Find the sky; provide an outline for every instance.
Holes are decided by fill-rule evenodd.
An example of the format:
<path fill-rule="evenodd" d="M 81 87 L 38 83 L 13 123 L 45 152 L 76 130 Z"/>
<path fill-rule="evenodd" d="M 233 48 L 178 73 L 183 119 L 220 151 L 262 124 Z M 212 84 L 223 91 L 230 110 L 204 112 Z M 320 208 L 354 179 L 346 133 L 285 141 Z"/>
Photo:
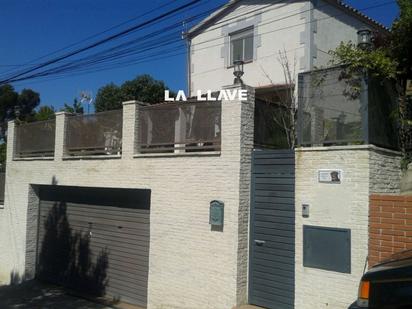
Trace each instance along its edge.
<path fill-rule="evenodd" d="M 71 47 L 60 52 L 70 51 L 158 15 L 172 8 L 187 2 L 189 0 L 152 0 L 148 1 L 134 0 L 72 0 L 68 1 L 60 0 L 0 0 L 1 7 L 0 14 L 0 27 L 2 31 L 0 46 L 0 78 L 22 68 L 22 65 L 41 63 L 60 54 L 50 55 L 44 58 L 38 58 L 77 42 L 134 18 L 133 20 L 92 39 Z M 24 88 L 30 88 L 40 93 L 41 105 L 52 105 L 59 109 L 65 103 L 72 103 L 74 98 L 79 97 L 81 91 L 90 91 L 94 96 L 100 87 L 111 82 L 119 85 L 124 81 L 132 79 L 140 74 L 148 73 L 157 79 L 163 80 L 172 90 L 186 89 L 186 58 L 184 54 L 185 48 L 182 41 L 181 47 L 182 53 L 175 56 L 148 62 L 147 60 L 136 64 L 130 64 L 124 67 L 80 75 L 71 75 L 64 78 L 58 77 L 48 77 L 44 79 L 29 80 L 13 83 L 14 88 L 19 91 Z M 345 0 L 346 3 L 356 8 L 361 9 L 381 3 L 390 3 L 385 6 L 364 11 L 365 14 L 389 27 L 398 14 L 398 8 L 395 1 L 381 0 Z M 202 3 L 191 11 L 187 11 L 175 17 L 175 21 L 181 20 L 182 16 L 190 17 L 197 12 L 206 11 L 225 3 L 225 0 L 213 0 Z M 146 34 L 157 29 L 167 23 L 161 22 L 151 28 L 143 29 L 141 33 Z M 170 5 L 159 10 L 138 18 L 142 14 L 165 4 Z M 118 42 L 125 42 L 134 36 L 129 36 Z"/>

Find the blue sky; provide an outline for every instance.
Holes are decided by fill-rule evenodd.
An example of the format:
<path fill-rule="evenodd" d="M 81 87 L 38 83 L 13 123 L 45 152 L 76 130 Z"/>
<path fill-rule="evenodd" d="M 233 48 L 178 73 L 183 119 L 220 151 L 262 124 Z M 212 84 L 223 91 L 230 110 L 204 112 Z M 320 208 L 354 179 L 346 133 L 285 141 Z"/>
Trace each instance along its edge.
<path fill-rule="evenodd" d="M 137 1 L 133 0 L 72 0 L 68 1 L 44 0 L 1 0 L 0 21 L 0 26 L 2 33 L 0 48 L 0 76 L 4 75 L 7 71 L 19 69 L 19 65 L 25 64 L 61 48 L 107 29 L 166 3 L 166 0 Z M 164 80 L 168 86 L 174 89 L 186 89 L 186 79 L 185 54 L 176 56 L 151 62 L 140 63 L 121 68 L 62 78 L 49 78 L 45 80 L 32 80 L 24 81 L 13 84 L 18 91 L 24 88 L 30 88 L 40 93 L 41 97 L 41 104 L 53 105 L 58 109 L 66 102 L 71 103 L 76 96 L 83 90 L 90 90 L 95 94 L 98 88 L 110 82 L 119 84 L 140 74 L 147 73 L 158 79 Z M 398 13 L 397 5 L 393 2 L 382 7 L 366 11 L 364 13 L 389 27 Z M 389 0 L 346 0 L 345 2 L 356 8 L 360 9 L 380 3 L 387 3 Z M 227 2 L 222 0 L 212 0 L 195 9 L 197 13 Z M 159 11 L 136 20 L 110 32 L 113 33 L 160 13 Z M 170 4 L 177 6 L 188 1 L 180 0 Z M 33 62 L 39 63 L 47 58 Z M 186 16 L 190 16 L 191 12 L 186 12 Z"/>

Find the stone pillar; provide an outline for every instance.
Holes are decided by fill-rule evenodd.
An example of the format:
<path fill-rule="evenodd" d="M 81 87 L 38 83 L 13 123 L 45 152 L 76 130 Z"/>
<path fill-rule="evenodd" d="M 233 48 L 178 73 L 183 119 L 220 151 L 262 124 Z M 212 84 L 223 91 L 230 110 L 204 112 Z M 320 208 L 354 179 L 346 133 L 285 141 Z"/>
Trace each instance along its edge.
<path fill-rule="evenodd" d="M 133 156 L 136 152 L 137 133 L 138 123 L 138 110 L 139 104 L 143 104 L 138 101 L 133 100 L 129 101 L 123 102 L 123 115 L 122 138 L 122 158 L 129 158 L 127 159 L 133 158 Z"/>
<path fill-rule="evenodd" d="M 237 219 L 236 252 L 237 257 L 236 274 L 236 305 L 247 304 L 248 286 L 248 276 L 249 220 L 250 198 L 251 168 L 251 162 L 254 139 L 254 116 L 255 94 L 254 88 L 244 85 L 230 85 L 223 89 L 233 92 L 235 90 L 239 91 L 242 89 L 247 90 L 247 100 L 240 101 L 237 97 L 234 101 L 222 100 L 222 156 L 233 156 L 233 160 L 239 161 L 239 184 L 239 202 L 237 211 Z M 228 137 L 224 132 L 237 132 Z"/>
<path fill-rule="evenodd" d="M 180 116 L 176 119 L 175 124 L 175 147 L 174 153 L 184 153 L 185 149 L 184 148 L 185 144 L 180 144 L 181 141 L 185 140 L 186 134 L 186 116 L 182 108 L 181 107 L 178 109 L 179 115 Z"/>
<path fill-rule="evenodd" d="M 8 165 L 12 160 L 13 160 L 15 147 L 16 140 L 15 137 L 15 122 L 14 120 L 8 122 L 7 137 L 7 152 L 6 161 Z"/>
<path fill-rule="evenodd" d="M 63 158 L 65 154 L 65 144 L 66 122 L 66 117 L 71 114 L 66 112 L 62 111 L 64 112 L 58 112 L 55 114 L 56 118 L 55 133 L 55 146 L 54 161 L 62 161 Z"/>

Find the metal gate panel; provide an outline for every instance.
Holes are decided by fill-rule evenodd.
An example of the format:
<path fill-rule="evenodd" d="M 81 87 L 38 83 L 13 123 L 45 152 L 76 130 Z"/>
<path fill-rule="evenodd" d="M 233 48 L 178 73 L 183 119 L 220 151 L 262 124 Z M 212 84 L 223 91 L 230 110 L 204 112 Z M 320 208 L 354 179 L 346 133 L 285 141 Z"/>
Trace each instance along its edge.
<path fill-rule="evenodd" d="M 118 204 L 114 206 L 80 203 L 73 202 L 63 194 L 60 199 L 56 199 L 57 195 L 54 191 L 50 195 L 54 201 L 45 196 L 40 200 L 39 215 L 38 248 L 38 257 L 37 276 L 41 279 L 71 288 L 92 296 L 105 296 L 141 306 L 147 306 L 147 292 L 149 257 L 150 210 L 148 206 L 135 208 L 129 205 L 125 208 Z M 82 196 L 82 200 L 86 201 L 84 191 L 77 196 Z"/>
<path fill-rule="evenodd" d="M 256 150 L 253 152 L 252 171 L 251 202 L 251 220 L 249 274 L 249 303 L 268 308 L 274 308 L 290 309 L 294 308 L 295 280 L 295 160 L 294 151 L 288 150 Z"/>

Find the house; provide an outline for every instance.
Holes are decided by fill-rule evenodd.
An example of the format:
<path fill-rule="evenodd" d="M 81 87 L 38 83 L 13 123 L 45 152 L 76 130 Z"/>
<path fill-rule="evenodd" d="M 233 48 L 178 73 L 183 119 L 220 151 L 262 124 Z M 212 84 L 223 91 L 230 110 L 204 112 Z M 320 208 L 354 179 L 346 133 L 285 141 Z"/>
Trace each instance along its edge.
<path fill-rule="evenodd" d="M 368 256 L 369 195 L 380 193 L 398 193 L 400 155 L 387 144 L 377 142 L 371 111 L 358 106 L 374 106 L 372 92 L 353 102 L 336 93 L 340 103 L 333 110 L 318 88 L 309 87 L 314 74 L 303 73 L 328 62 L 327 51 L 343 41 L 357 39 L 357 30 L 366 27 L 379 32 L 388 30 L 364 15 L 337 1 L 232 1 L 189 31 L 189 83 L 192 96 L 198 90 L 247 89 L 247 100 L 227 99 L 211 102 L 178 102 L 148 106 L 136 101 L 123 102 L 123 110 L 80 116 L 57 112 L 55 119 L 31 124 L 9 123 L 5 201 L 4 209 L 0 209 L 0 280 L 6 283 L 36 277 L 88 293 L 105 295 L 147 308 L 231 308 L 248 303 L 270 308 L 346 308 L 356 297 L 357 285 Z M 268 126 L 273 105 L 260 103 L 280 98 L 279 92 L 293 87 L 300 95 L 299 128 L 300 148 L 287 150 L 279 127 Z M 286 83 L 277 56 L 283 49 L 296 66 L 295 80 L 302 81 L 302 87 Z M 240 57 L 245 62 L 243 79 L 246 85 L 233 84 L 232 61 Z M 320 88 L 330 92 L 331 84 L 326 82 Z M 337 68 L 324 71 L 331 79 Z M 341 87 L 335 78 L 333 89 Z"/>

